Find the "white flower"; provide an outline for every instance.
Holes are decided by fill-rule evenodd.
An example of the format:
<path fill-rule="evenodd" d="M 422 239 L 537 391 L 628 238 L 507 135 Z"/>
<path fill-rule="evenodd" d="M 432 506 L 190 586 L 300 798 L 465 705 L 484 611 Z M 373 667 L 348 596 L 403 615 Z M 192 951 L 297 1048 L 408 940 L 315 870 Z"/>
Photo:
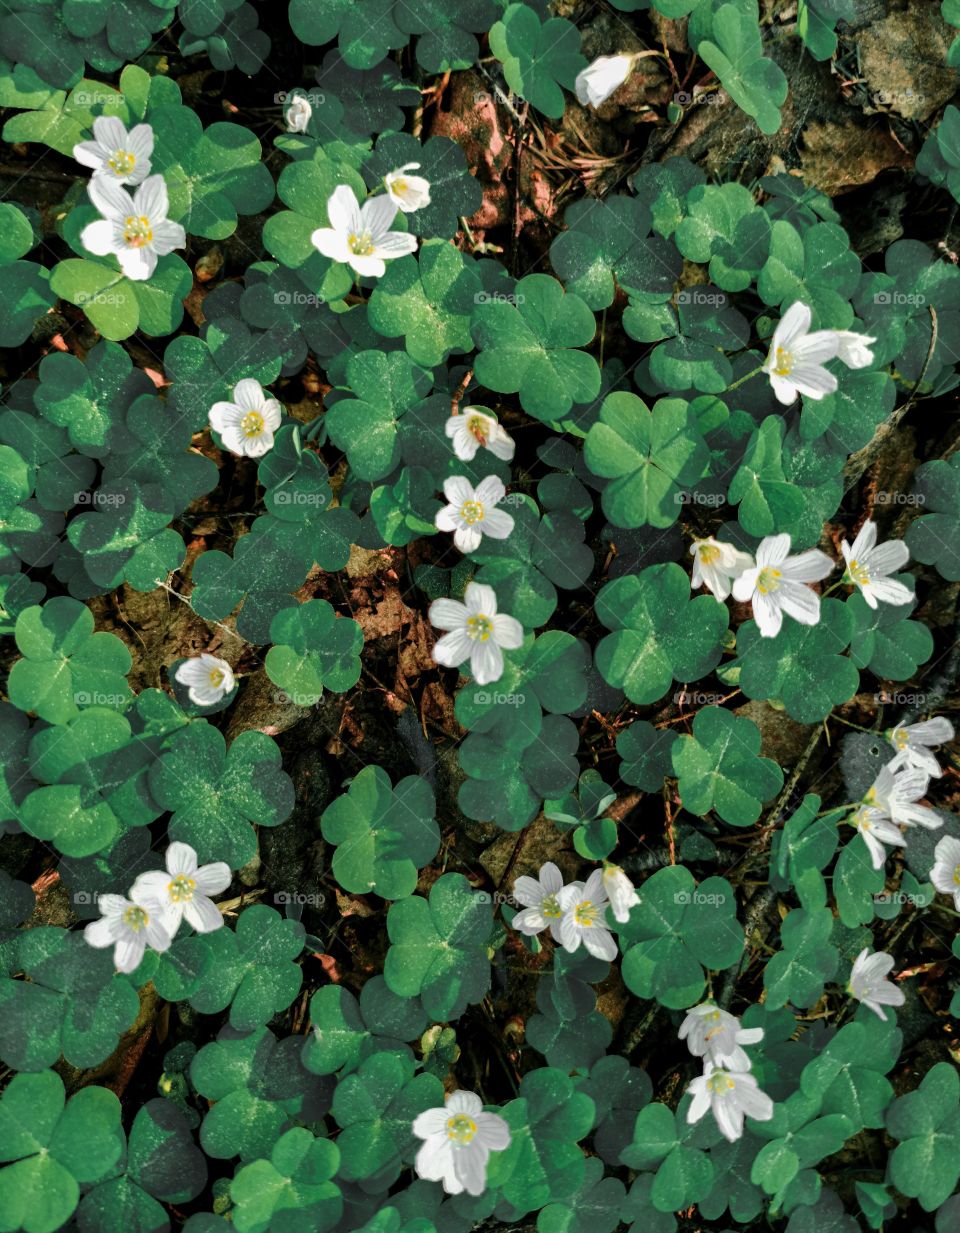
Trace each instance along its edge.
<path fill-rule="evenodd" d="M 138 185 L 149 175 L 154 142 L 153 128 L 148 124 L 139 124 L 129 131 L 117 117 L 97 116 L 93 122 L 93 140 L 76 144 L 73 149 L 73 157 L 83 165 L 93 169 L 95 175 L 101 175 L 123 184 Z"/>
<path fill-rule="evenodd" d="M 859 954 L 853 965 L 847 988 L 849 993 L 877 1014 L 884 1021 L 888 1017 L 881 1007 L 903 1005 L 905 998 L 903 991 L 885 978 L 894 966 L 895 958 L 884 952 L 870 953 L 869 948 L 864 948 Z"/>
<path fill-rule="evenodd" d="M 158 953 L 168 950 L 171 939 L 161 922 L 161 914 L 146 900 L 136 886 L 131 890 L 129 899 L 115 894 L 100 895 L 97 902 L 102 915 L 100 919 L 87 925 L 84 930 L 85 941 L 99 949 L 114 947 L 114 965 L 123 973 L 133 972 L 140 963 L 148 945 Z"/>
<path fill-rule="evenodd" d="M 619 923 L 628 922 L 631 908 L 640 903 L 640 898 L 632 882 L 621 867 L 609 863 L 602 869 L 602 885 L 615 919 Z"/>
<path fill-rule="evenodd" d="M 223 861 L 198 866 L 196 850 L 186 843 L 174 842 L 168 846 L 165 856 L 166 871 L 151 871 L 138 876 L 130 893 L 153 910 L 171 939 L 175 936 L 184 918 L 198 932 L 206 934 L 223 926 L 222 914 L 209 896 L 224 892 L 231 880 L 231 868 Z"/>
<path fill-rule="evenodd" d="M 848 367 L 852 369 L 859 369 L 867 367 L 874 361 L 874 353 L 869 349 L 870 345 L 876 342 L 876 338 L 848 331 L 837 331 L 836 336 L 838 340 L 838 358 Z"/>
<path fill-rule="evenodd" d="M 909 559 L 909 549 L 901 540 L 891 540 L 877 547 L 877 528 L 875 522 L 867 519 L 850 547 L 845 539 L 840 546 L 846 565 L 845 579 L 858 589 L 869 606 L 876 610 L 879 601 L 901 606 L 914 600 L 913 592 L 905 585 L 888 576 L 903 567 Z"/>
<path fill-rule="evenodd" d="M 409 162 L 386 174 L 384 183 L 390 200 L 404 213 L 412 213 L 429 205 L 431 201 L 429 181 L 423 177 L 406 173 L 420 168 L 419 162 Z"/>
<path fill-rule="evenodd" d="M 125 276 L 137 282 L 149 279 L 157 265 L 157 259 L 187 244 L 183 226 L 167 219 L 168 197 L 163 175 L 149 176 L 137 189 L 133 197 L 118 182 L 105 176 L 94 175 L 88 184 L 88 196 L 104 217 L 85 226 L 80 236 L 81 242 L 88 251 L 98 256 L 115 255 Z"/>
<path fill-rule="evenodd" d="M 877 869 L 883 868 L 887 855 L 885 845 L 905 847 L 905 840 L 900 830 L 884 813 L 882 809 L 867 805 L 860 805 L 850 819 L 851 824 L 858 830 L 868 849 L 873 867 Z"/>
<path fill-rule="evenodd" d="M 414 252 L 417 246 L 417 238 L 410 233 L 390 231 L 390 227 L 397 214 L 397 206 L 388 196 L 370 197 L 360 206 L 352 187 L 340 185 L 326 203 L 329 227 L 316 229 L 311 236 L 311 241 L 320 253 L 334 261 L 349 264 L 358 275 L 378 277 L 385 273 L 385 259 L 393 259 Z"/>
<path fill-rule="evenodd" d="M 220 436 L 227 449 L 239 456 L 260 457 L 273 447 L 274 433 L 280 425 L 282 414 L 279 402 L 266 394 L 258 381 L 252 378 L 244 378 L 237 383 L 233 391 L 234 402 L 223 401 L 215 403 L 209 412 L 209 424 Z"/>
<path fill-rule="evenodd" d="M 450 599 L 435 600 L 429 608 L 429 620 L 438 628 L 450 631 L 437 641 L 433 649 L 433 659 L 441 665 L 455 667 L 469 659 L 471 672 L 478 686 L 493 683 L 502 675 L 504 666 L 502 649 L 518 649 L 523 643 L 523 626 L 512 616 L 497 613 L 497 602 L 494 590 L 486 585 L 471 582 L 467 586 L 463 603 Z"/>
<path fill-rule="evenodd" d="M 890 761 L 878 774 L 864 801 L 868 806 L 878 806 L 895 824 L 909 826 L 918 825 L 928 829 L 939 829 L 942 825 L 942 820 L 933 810 L 915 803 L 925 796 L 929 783 L 929 777 L 924 770 L 915 768 L 897 771 Z"/>
<path fill-rule="evenodd" d="M 790 557 L 791 535 L 784 533 L 763 539 L 757 550 L 755 566 L 747 569 L 733 581 L 732 593 L 739 602 L 750 601 L 756 623 L 763 637 L 774 637 L 779 633 L 784 613 L 804 625 L 816 625 L 820 617 L 820 597 L 805 584 L 822 580 L 833 570 L 834 564 L 826 554 L 815 549 Z"/>
<path fill-rule="evenodd" d="M 751 1069 L 750 1059 L 741 1047 L 745 1044 L 755 1044 L 763 1039 L 764 1032 L 762 1028 L 747 1029 L 740 1026 L 740 1021 L 737 1017 L 718 1007 L 712 1002 L 705 1002 L 689 1010 L 680 1028 L 679 1039 L 685 1040 L 692 1055 L 705 1058 L 713 1066 L 743 1072 Z"/>
<path fill-rule="evenodd" d="M 576 96 L 581 105 L 599 107 L 626 81 L 633 69 L 636 59 L 634 55 L 622 53 L 597 58 L 577 75 L 575 82 L 575 90 Z"/>
<path fill-rule="evenodd" d="M 436 514 L 435 524 L 440 531 L 454 531 L 454 545 L 463 553 L 471 552 L 480 546 L 483 534 L 495 539 L 507 539 L 514 527 L 514 519 L 509 513 L 493 508 L 505 497 L 505 486 L 496 476 L 487 476 L 475 489 L 465 477 L 455 476 L 446 479 L 442 487 L 448 504 Z"/>
<path fill-rule="evenodd" d="M 188 698 L 197 706 L 210 706 L 220 701 L 234 689 L 235 677 L 232 669 L 227 662 L 208 653 L 202 653 L 198 656 L 189 658 L 179 665 L 174 678 L 181 684 L 188 686 Z"/>
<path fill-rule="evenodd" d="M 503 1118 L 495 1114 L 484 1112 L 482 1102 L 474 1092 L 454 1091 L 447 1099 L 445 1106 L 427 1110 L 418 1115 L 412 1125 L 413 1134 L 424 1141 L 416 1156 L 415 1171 L 420 1178 L 432 1181 L 442 1181 L 445 1192 L 451 1194 L 467 1193 L 476 1196 L 484 1192 L 490 1151 L 503 1151 L 510 1145 L 511 1137 L 509 1127 Z"/>
<path fill-rule="evenodd" d="M 559 929 L 563 914 L 558 897 L 564 886 L 562 875 L 558 867 L 552 862 L 547 862 L 541 866 L 537 879 L 525 875 L 516 878 L 512 896 L 525 907 L 513 917 L 512 927 L 527 936 L 534 936 L 549 927 L 552 938 L 559 944 L 561 940 Z"/>
<path fill-rule="evenodd" d="M 872 362 L 873 356 L 867 346 L 876 339 L 848 331 L 824 330 L 809 333 L 812 316 L 810 308 L 797 300 L 784 314 L 774 332 L 763 371 L 768 374 L 776 398 L 784 405 L 792 405 L 799 393 L 817 401 L 838 389 L 838 379 L 823 364 L 836 357 L 850 368 L 864 368 Z"/>
<path fill-rule="evenodd" d="M 564 949 L 571 953 L 575 952 L 582 943 L 591 955 L 612 962 L 617 956 L 617 946 L 612 934 L 606 925 L 605 911 L 608 904 L 608 896 L 603 884 L 603 874 L 601 870 L 593 870 L 585 885 L 576 882 L 567 886 L 559 892 L 558 899 L 563 915 L 560 926 L 560 939 Z"/>
<path fill-rule="evenodd" d="M 712 537 L 694 540 L 689 552 L 694 558 L 691 581 L 692 590 L 704 586 L 722 603 L 730 594 L 732 581 L 754 565 L 753 557 L 729 544 L 720 542 Z"/>
<path fill-rule="evenodd" d="M 888 765 L 893 769 L 908 768 L 922 770 L 932 777 L 939 778 L 942 774 L 941 767 L 929 747 L 942 745 L 954 739 L 954 727 L 945 717 L 934 717 L 927 721 L 911 725 L 898 725 L 887 733 L 888 739 L 897 752 Z"/>
<path fill-rule="evenodd" d="M 471 461 L 481 446 L 488 449 L 496 457 L 504 461 L 511 461 L 515 451 L 515 445 L 512 439 L 493 417 L 481 408 L 468 406 L 459 414 L 446 420 L 445 435 L 451 438 L 455 454 L 461 461 Z"/>
<path fill-rule="evenodd" d="M 960 912 L 960 840 L 952 836 L 944 836 L 937 844 L 935 850 L 935 862 L 929 873 L 929 880 L 939 893 L 953 895 L 956 909 Z"/>
<path fill-rule="evenodd" d="M 288 133 L 305 133 L 312 115 L 312 106 L 306 95 L 298 94 L 290 97 L 284 112 L 284 116 Z"/>
<path fill-rule="evenodd" d="M 686 1090 L 693 1098 L 686 1115 L 687 1124 L 699 1122 L 707 1111 L 711 1111 L 723 1136 L 731 1143 L 742 1137 L 745 1115 L 762 1122 L 772 1119 L 774 1105 L 772 1099 L 760 1090 L 754 1076 L 746 1072 L 732 1072 L 717 1068 L 708 1062 L 702 1075 L 694 1079 Z"/>

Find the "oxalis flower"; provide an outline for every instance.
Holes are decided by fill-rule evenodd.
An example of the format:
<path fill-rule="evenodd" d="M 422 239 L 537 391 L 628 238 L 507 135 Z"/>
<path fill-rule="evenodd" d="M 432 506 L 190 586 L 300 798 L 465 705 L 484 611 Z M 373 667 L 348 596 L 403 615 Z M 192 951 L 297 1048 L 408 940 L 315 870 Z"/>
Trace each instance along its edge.
<path fill-rule="evenodd" d="M 466 1193 L 476 1196 L 482 1194 L 486 1186 L 488 1160 L 491 1151 L 503 1151 L 510 1145 L 511 1137 L 508 1125 L 502 1117 L 484 1111 L 480 1097 L 473 1092 L 455 1091 L 447 1099 L 445 1106 L 427 1110 L 417 1116 L 412 1125 L 413 1135 L 424 1141 L 415 1158 L 415 1170 L 421 1179 L 442 1182 L 446 1194 Z"/>
<path fill-rule="evenodd" d="M 733 581 L 755 564 L 751 554 L 736 549 L 733 545 L 721 542 L 712 537 L 695 540 L 689 550 L 694 559 L 691 580 L 692 590 L 705 586 L 721 603 L 730 595 Z"/>
<path fill-rule="evenodd" d="M 184 660 L 175 673 L 175 679 L 188 687 L 188 698 L 197 706 L 211 706 L 220 701 L 235 688 L 235 677 L 232 669 L 226 661 L 207 653 Z"/>
<path fill-rule="evenodd" d="M 558 896 L 564 887 L 563 877 L 558 867 L 552 862 L 546 862 L 541 867 L 537 878 L 524 875 L 516 878 L 513 889 L 513 897 L 525 907 L 513 917 L 512 927 L 527 936 L 535 936 L 548 927 L 555 942 L 561 943 L 560 925 L 563 915 Z M 582 887 L 582 882 L 574 884 Z"/>
<path fill-rule="evenodd" d="M 875 338 L 847 331 L 825 330 L 809 333 L 812 317 L 811 308 L 799 301 L 792 304 L 776 326 L 763 370 L 769 377 L 774 394 L 781 404 L 791 405 L 800 394 L 818 401 L 838 388 L 837 377 L 824 366 L 826 361 L 837 357 L 850 368 L 864 368 L 872 362 L 873 355 L 868 348 Z"/>
<path fill-rule="evenodd" d="M 284 116 L 288 133 L 306 133 L 312 114 L 312 106 L 307 96 L 298 94 L 290 97 L 284 112 Z"/>
<path fill-rule="evenodd" d="M 895 958 L 884 952 L 870 953 L 869 948 L 864 948 L 859 954 L 853 965 L 847 987 L 849 993 L 873 1011 L 883 1020 L 888 1018 L 882 1006 L 899 1006 L 905 1003 L 905 995 L 900 988 L 885 978 L 894 966 Z"/>
<path fill-rule="evenodd" d="M 577 99 L 581 105 L 599 107 L 628 79 L 637 61 L 637 55 L 622 53 L 597 58 L 577 75 L 574 86 Z"/>
<path fill-rule="evenodd" d="M 261 457 L 273 447 L 274 434 L 281 422 L 282 410 L 279 402 L 266 394 L 258 381 L 252 378 L 245 378 L 237 383 L 233 391 L 234 402 L 221 401 L 214 404 L 208 415 L 210 426 L 218 433 L 227 449 L 238 456 Z"/>
<path fill-rule="evenodd" d="M 703 1074 L 692 1081 L 686 1090 L 693 1098 L 685 1116 L 688 1124 L 697 1123 L 710 1109 L 723 1136 L 732 1143 L 743 1135 L 744 1118 L 748 1116 L 758 1121 L 768 1121 L 773 1117 L 774 1101 L 760 1089 L 753 1074 L 717 1068 L 707 1061 Z"/>
<path fill-rule="evenodd" d="M 88 185 L 88 196 L 104 217 L 87 225 L 80 234 L 81 243 L 88 251 L 98 256 L 115 255 L 125 276 L 134 281 L 143 281 L 150 278 L 156 267 L 158 258 L 186 245 L 186 235 L 183 227 L 167 218 L 168 196 L 163 175 L 153 175 L 144 180 L 132 197 L 118 182 L 105 176 L 94 175 Z"/>
<path fill-rule="evenodd" d="M 136 886 L 131 890 L 129 899 L 115 894 L 100 895 L 97 902 L 102 917 L 84 927 L 84 938 L 92 946 L 99 949 L 113 947 L 115 967 L 122 973 L 132 973 L 140 963 L 148 946 L 161 953 L 168 949 L 171 939 L 162 922 L 162 913 Z"/>
<path fill-rule="evenodd" d="M 844 581 L 854 585 L 871 608 L 876 609 L 879 601 L 895 605 L 902 605 L 913 601 L 913 593 L 908 587 L 888 576 L 905 566 L 909 558 L 909 550 L 903 541 L 893 540 L 877 546 L 877 526 L 872 520 L 866 520 L 851 546 L 844 540 L 840 546 L 846 565 Z"/>
<path fill-rule="evenodd" d="M 341 184 L 326 203 L 330 227 L 316 229 L 311 236 L 311 241 L 320 253 L 334 261 L 350 265 L 359 276 L 379 277 L 385 273 L 385 261 L 415 252 L 417 245 L 416 237 L 408 233 L 391 231 L 390 227 L 397 214 L 397 204 L 388 196 L 370 197 L 360 206 L 352 188 Z"/>
<path fill-rule="evenodd" d="M 174 842 L 168 846 L 165 856 L 166 871 L 151 871 L 138 876 L 131 892 L 139 902 L 147 904 L 157 915 L 164 929 L 172 940 L 184 919 L 200 933 L 212 932 L 223 925 L 222 914 L 209 896 L 221 893 L 229 886 L 232 877 L 230 867 L 223 861 L 199 866 L 195 849 L 186 843 Z"/>
<path fill-rule="evenodd" d="M 429 619 L 433 625 L 448 631 L 435 645 L 432 653 L 435 661 L 445 666 L 456 667 L 469 659 L 471 674 L 478 685 L 493 683 L 502 676 L 504 664 L 502 649 L 518 649 L 523 643 L 523 627 L 514 617 L 498 613 L 495 592 L 490 586 L 472 582 L 467 585 L 463 603 L 452 599 L 435 600 L 429 607 Z"/>
<path fill-rule="evenodd" d="M 919 825 L 927 829 L 936 829 L 942 826 L 942 821 L 934 811 L 915 803 L 925 795 L 929 780 L 925 772 L 917 770 L 894 771 L 890 762 L 881 771 L 850 819 L 851 823 L 860 833 L 869 850 L 874 868 L 883 868 L 887 855 L 885 846 L 906 846 L 900 827 Z"/>
<path fill-rule="evenodd" d="M 806 585 L 823 579 L 834 569 L 834 562 L 821 551 L 814 549 L 790 557 L 791 536 L 784 533 L 763 539 L 757 550 L 755 565 L 747 569 L 733 581 L 732 590 L 735 599 L 741 602 L 750 601 L 755 621 L 763 637 L 774 637 L 779 633 L 784 613 L 804 625 L 815 625 L 820 619 L 820 597 Z"/>
<path fill-rule="evenodd" d="M 602 885 L 615 919 L 618 923 L 626 923 L 629 919 L 631 908 L 640 903 L 640 898 L 632 882 L 622 868 L 613 864 L 605 864 L 602 873 Z"/>
<path fill-rule="evenodd" d="M 886 733 L 889 742 L 897 752 L 888 765 L 892 770 L 917 769 L 934 778 L 941 777 L 942 771 L 936 758 L 931 751 L 931 747 L 935 747 L 953 740 L 955 732 L 952 723 L 944 717 L 934 717 L 927 721 L 910 725 L 898 725 Z"/>
<path fill-rule="evenodd" d="M 679 1039 L 686 1040 L 687 1046 L 692 1055 L 703 1058 L 714 1067 L 743 1072 L 751 1069 L 750 1059 L 741 1046 L 759 1043 L 763 1038 L 764 1032 L 762 1028 L 742 1028 L 738 1018 L 709 1001 L 697 1006 L 688 1011 L 679 1031 Z"/>
<path fill-rule="evenodd" d="M 488 449 L 496 457 L 504 461 L 511 461 L 514 456 L 515 444 L 512 439 L 494 418 L 481 408 L 470 406 L 463 409 L 461 413 L 448 419 L 445 426 L 446 436 L 451 439 L 456 456 L 463 461 L 472 461 L 480 447 Z"/>
<path fill-rule="evenodd" d="M 423 177 L 409 174 L 409 172 L 420 168 L 421 164 L 417 162 L 409 162 L 390 172 L 384 178 L 385 188 L 390 199 L 398 209 L 405 213 L 412 213 L 429 205 L 431 201 L 429 181 Z"/>
<path fill-rule="evenodd" d="M 935 862 L 929 873 L 929 880 L 938 892 L 953 896 L 956 909 L 960 912 L 960 840 L 953 836 L 943 836 L 936 845 L 934 856 Z"/>
<path fill-rule="evenodd" d="M 466 477 L 454 476 L 444 480 L 443 491 L 449 504 L 437 513 L 434 523 L 440 531 L 453 531 L 455 546 L 463 553 L 471 552 L 480 546 L 483 534 L 495 539 L 507 539 L 514 527 L 514 518 L 509 514 L 494 507 L 505 497 L 505 486 L 496 476 L 488 476 L 474 489 Z"/>
<path fill-rule="evenodd" d="M 611 962 L 617 957 L 617 946 L 612 934 L 607 926 L 605 913 L 608 905 L 608 895 L 603 883 L 603 872 L 595 869 L 585 884 L 575 883 L 566 886 L 559 892 L 558 901 L 563 913 L 559 931 L 561 943 L 569 953 L 575 952 L 582 943 L 591 955 Z"/>
<path fill-rule="evenodd" d="M 137 185 L 143 182 L 149 174 L 154 143 L 153 128 L 148 124 L 139 124 L 129 131 L 117 117 L 97 116 L 93 122 L 93 140 L 77 143 L 73 149 L 73 157 L 82 165 L 92 168 L 95 175 L 101 175 L 122 184 Z"/>

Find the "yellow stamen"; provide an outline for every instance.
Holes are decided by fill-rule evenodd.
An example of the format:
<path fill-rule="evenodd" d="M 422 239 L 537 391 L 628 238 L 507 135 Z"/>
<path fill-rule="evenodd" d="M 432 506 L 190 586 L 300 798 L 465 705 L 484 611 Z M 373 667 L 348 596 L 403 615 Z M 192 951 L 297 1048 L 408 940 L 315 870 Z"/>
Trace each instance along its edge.
<path fill-rule="evenodd" d="M 361 233 L 351 233 L 348 237 L 348 246 L 353 255 L 366 256 L 374 255 L 375 249 L 370 231 L 366 231 Z"/>
<path fill-rule="evenodd" d="M 775 355 L 775 365 L 773 369 L 774 374 L 781 377 L 787 377 L 791 373 L 794 363 L 794 357 L 792 353 L 781 347 L 777 347 Z"/>
<path fill-rule="evenodd" d="M 125 226 L 123 236 L 125 242 L 131 247 L 140 248 L 150 244 L 153 239 L 153 233 L 149 220 L 146 216 L 128 216 L 125 221 Z"/>
<path fill-rule="evenodd" d="M 447 1120 L 447 1128 L 448 1138 L 458 1144 L 464 1145 L 470 1143 L 477 1131 L 476 1123 L 468 1116 L 464 1114 L 457 1114 Z"/>
<path fill-rule="evenodd" d="M 135 932 L 139 932 L 143 928 L 149 925 L 149 915 L 143 908 L 138 905 L 132 905 L 123 913 L 123 920 L 126 925 Z"/>
<path fill-rule="evenodd" d="M 124 177 L 129 175 L 133 171 L 136 164 L 136 157 L 130 152 L 122 150 L 116 150 L 108 160 L 107 165 L 114 174 L 120 177 Z"/>
<path fill-rule="evenodd" d="M 489 617 L 482 615 L 476 615 L 468 618 L 467 623 L 467 630 L 468 636 L 474 640 L 485 642 L 489 639 L 493 631 L 493 622 Z"/>
<path fill-rule="evenodd" d="M 782 575 L 783 572 L 773 567 L 766 567 L 760 570 L 757 581 L 757 589 L 761 594 L 765 594 L 776 591 L 780 588 Z"/>
<path fill-rule="evenodd" d="M 168 892 L 173 902 L 187 902 L 193 899 L 196 886 L 195 880 L 184 874 L 179 874 L 172 879 L 168 885 Z"/>
<path fill-rule="evenodd" d="M 240 422 L 241 429 L 245 436 L 250 438 L 258 436 L 264 431 L 265 423 L 262 414 L 258 411 L 250 411 L 243 416 Z"/>
<path fill-rule="evenodd" d="M 477 501 L 472 500 L 464 503 L 460 510 L 460 514 L 463 519 L 468 525 L 472 525 L 484 519 L 484 508 L 482 503 Z"/>

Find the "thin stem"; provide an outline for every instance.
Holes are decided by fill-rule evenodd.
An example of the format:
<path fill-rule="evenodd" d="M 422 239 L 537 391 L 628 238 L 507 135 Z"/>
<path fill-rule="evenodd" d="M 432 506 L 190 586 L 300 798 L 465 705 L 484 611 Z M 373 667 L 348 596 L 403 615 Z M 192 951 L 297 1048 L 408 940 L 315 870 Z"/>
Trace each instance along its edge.
<path fill-rule="evenodd" d="M 737 388 L 753 377 L 761 373 L 763 370 L 763 366 L 759 366 L 728 386 L 725 392 L 729 393 Z"/>

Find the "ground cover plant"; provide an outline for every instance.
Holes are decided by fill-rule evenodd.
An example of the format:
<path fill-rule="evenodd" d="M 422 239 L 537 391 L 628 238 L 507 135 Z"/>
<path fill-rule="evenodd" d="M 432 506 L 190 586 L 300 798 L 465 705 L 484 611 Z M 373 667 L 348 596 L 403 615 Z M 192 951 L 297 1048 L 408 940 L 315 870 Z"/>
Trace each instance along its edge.
<path fill-rule="evenodd" d="M 0 0 L 0 637 L 0 1233 L 372 1233 L 960 1232 L 960 793 L 954 729 L 960 656 L 960 226 L 960 4 L 922 0 L 295 0 L 276 6 L 224 0 Z"/>

